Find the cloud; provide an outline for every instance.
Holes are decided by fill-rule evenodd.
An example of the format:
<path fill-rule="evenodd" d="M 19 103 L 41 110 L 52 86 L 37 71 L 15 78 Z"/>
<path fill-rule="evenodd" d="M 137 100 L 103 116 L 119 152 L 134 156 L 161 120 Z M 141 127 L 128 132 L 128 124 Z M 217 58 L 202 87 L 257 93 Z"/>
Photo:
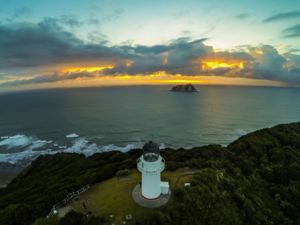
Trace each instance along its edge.
<path fill-rule="evenodd" d="M 181 11 L 177 11 L 175 12 L 171 15 L 173 19 L 180 19 L 190 14 L 190 11 L 188 10 L 179 10 Z"/>
<path fill-rule="evenodd" d="M 106 23 L 119 19 L 121 17 L 125 10 L 121 8 L 118 8 L 109 13 L 103 15 L 99 17 L 98 11 L 96 15 L 93 12 L 90 16 L 90 19 L 88 21 L 89 24 L 94 25 L 99 25 L 105 23 Z"/>
<path fill-rule="evenodd" d="M 22 6 L 17 8 L 16 8 L 10 16 L 10 18 L 9 16 L 6 20 L 10 22 L 11 22 L 23 16 L 27 15 L 31 13 L 31 10 L 29 8 Z"/>
<path fill-rule="evenodd" d="M 76 73 L 67 73 L 69 74 L 56 73 L 40 75 L 37 75 L 29 78 L 19 79 L 14 80 L 5 82 L 1 84 L 0 83 L 0 87 L 7 87 L 20 85 L 33 84 L 46 83 L 50 83 L 67 80 L 74 80 L 80 78 L 93 78 L 97 76 L 97 74 L 96 73 L 84 72 L 80 72 Z"/>
<path fill-rule="evenodd" d="M 251 54 L 254 58 L 255 59 L 252 66 L 250 68 L 251 73 L 253 73 L 253 78 L 262 79 L 274 80 L 290 82 L 289 78 L 286 77 L 286 73 L 289 72 L 285 70 L 284 66 L 287 60 L 284 56 L 280 55 L 276 49 L 273 46 L 269 45 L 264 45 L 262 46 L 257 48 L 253 48 L 249 49 Z M 300 76 L 297 80 L 299 82 L 300 80 Z"/>
<path fill-rule="evenodd" d="M 300 49 L 298 48 L 292 48 L 290 49 L 288 49 L 290 50 L 287 52 L 292 53 L 300 52 Z"/>
<path fill-rule="evenodd" d="M 236 19 L 242 19 L 243 20 L 248 18 L 251 17 L 251 14 L 245 13 L 241 13 L 234 16 Z"/>
<path fill-rule="evenodd" d="M 76 16 L 72 15 L 65 15 L 61 16 L 58 20 L 58 22 L 60 22 L 71 27 L 72 28 L 77 27 L 81 27 L 79 26 L 83 25 L 83 21 L 82 23 Z"/>
<path fill-rule="evenodd" d="M 300 61 L 296 54 L 282 55 L 272 45 L 247 46 L 242 49 L 233 51 L 215 51 L 213 47 L 206 44 L 207 38 L 195 40 L 187 38 L 179 38 L 164 44 L 150 46 L 126 44 L 116 45 L 110 45 L 106 42 L 85 43 L 70 32 L 63 29 L 57 20 L 49 18 L 37 24 L 20 24 L 0 25 L 0 72 L 5 74 L 5 79 L 0 77 L 1 86 L 14 86 L 24 84 L 45 83 L 82 78 L 94 78 L 99 76 L 136 75 L 146 75 L 162 71 L 170 75 L 180 74 L 190 76 L 200 75 L 209 76 L 214 75 L 228 77 L 239 77 L 280 81 L 291 83 L 300 83 Z M 79 62 L 81 65 L 106 66 L 110 65 L 112 67 L 99 71 L 85 71 L 66 73 L 54 68 L 59 68 L 63 65 L 76 66 Z M 48 73 L 39 73 L 34 71 L 48 71 Z M 32 74 L 40 74 L 28 76 L 28 71 Z M 9 79 L 9 74 L 13 74 Z"/>
<path fill-rule="evenodd" d="M 297 25 L 290 27 L 282 31 L 282 32 L 284 35 L 284 37 L 289 38 L 299 38 L 300 36 L 300 24 L 297 24 Z"/>
<path fill-rule="evenodd" d="M 300 16 L 300 11 L 291 11 L 289 12 L 276 14 L 263 20 L 264 23 L 265 21 L 265 23 L 278 21 L 292 19 L 299 18 Z"/>
<path fill-rule="evenodd" d="M 285 68 L 290 71 L 294 71 L 295 73 L 297 70 L 299 75 L 300 73 L 300 55 L 298 55 L 291 53 L 287 53 L 286 52 L 285 57 L 287 60 L 286 65 L 285 63 Z"/>
<path fill-rule="evenodd" d="M 71 33 L 64 30 L 60 27 L 56 20 L 48 18 L 37 24 L 0 25 L 0 68 L 3 70 L 11 68 L 20 69 L 47 66 L 82 61 L 116 61 L 120 58 L 122 58 L 122 50 L 117 47 L 109 47 L 104 45 L 86 44 Z"/>
<path fill-rule="evenodd" d="M 123 46 L 130 55 L 130 59 L 134 62 L 129 66 L 125 66 L 121 64 L 112 69 L 106 70 L 106 74 L 126 73 L 131 75 L 143 73 L 147 74 L 155 72 L 164 70 L 171 74 L 175 74 L 180 73 L 184 74 L 193 75 L 199 73 L 200 64 L 195 62 L 198 58 L 208 54 L 212 52 L 214 48 L 207 46 L 203 43 L 206 39 L 202 39 L 190 41 L 186 38 L 181 38 L 175 40 L 167 45 L 141 46 Z"/>

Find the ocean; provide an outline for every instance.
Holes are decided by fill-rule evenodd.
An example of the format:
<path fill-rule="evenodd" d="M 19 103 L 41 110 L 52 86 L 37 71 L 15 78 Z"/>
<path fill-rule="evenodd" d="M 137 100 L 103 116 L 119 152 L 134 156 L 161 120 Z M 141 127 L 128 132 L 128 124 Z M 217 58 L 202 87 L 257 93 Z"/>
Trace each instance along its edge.
<path fill-rule="evenodd" d="M 43 90 L 0 94 L 0 164 L 13 164 L 25 166 L 41 154 L 54 154 L 58 152 L 69 152 L 82 153 L 88 156 L 98 152 L 115 150 L 127 151 L 133 148 L 140 148 L 145 141 L 152 140 L 160 144 L 161 148 L 169 147 L 174 148 L 190 148 L 210 144 L 220 144 L 225 146 L 243 135 L 255 130 L 283 123 L 295 122 L 300 120 L 300 89 L 294 88 L 246 87 L 218 86 L 197 86 L 198 93 L 179 93 L 169 91 L 171 86 L 124 86 L 118 87 L 80 88 Z"/>

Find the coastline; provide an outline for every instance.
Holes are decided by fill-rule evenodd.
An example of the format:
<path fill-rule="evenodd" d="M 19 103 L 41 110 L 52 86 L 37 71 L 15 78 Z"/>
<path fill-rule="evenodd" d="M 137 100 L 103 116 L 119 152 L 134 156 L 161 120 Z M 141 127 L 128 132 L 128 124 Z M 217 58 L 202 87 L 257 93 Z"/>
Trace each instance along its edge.
<path fill-rule="evenodd" d="M 267 130 L 278 129 L 279 127 L 296 126 L 300 124 L 300 122 L 293 122 L 288 124 L 282 124 L 276 125 L 270 128 L 265 128 L 256 130 L 249 133 L 246 133 L 225 146 L 218 144 L 211 144 L 196 146 L 189 148 L 184 147 L 176 148 L 172 148 L 161 145 L 159 149 L 167 150 L 171 150 L 175 152 L 178 150 L 191 150 L 209 147 L 212 146 L 217 146 L 224 149 L 229 148 L 237 142 L 249 136 L 256 135 Z M 32 163 L 24 162 L 22 164 L 13 164 L 4 162 L 0 163 L 0 188 L 4 188 L 15 178 L 28 166 Z M 64 152 L 60 151 L 56 152 L 53 154 L 43 154 L 43 156 L 54 156 L 60 154 L 66 154 L 82 156 L 86 158 L 93 157 L 97 154 L 101 155 L 110 154 L 114 152 L 127 153 L 131 154 L 137 150 L 141 149 L 137 146 L 130 146 L 134 148 L 125 148 L 129 150 L 124 152 L 124 148 L 113 146 L 114 150 L 108 151 L 96 151 L 91 154 L 83 154 L 83 152 L 73 151 L 75 152 L 67 151 Z M 90 144 L 97 149 L 98 145 Z M 91 153 L 90 151 L 87 153 Z M 35 158 L 33 161 L 37 159 Z M 80 138 L 77 139 L 80 140 Z M 83 146 L 86 147 L 86 145 Z"/>

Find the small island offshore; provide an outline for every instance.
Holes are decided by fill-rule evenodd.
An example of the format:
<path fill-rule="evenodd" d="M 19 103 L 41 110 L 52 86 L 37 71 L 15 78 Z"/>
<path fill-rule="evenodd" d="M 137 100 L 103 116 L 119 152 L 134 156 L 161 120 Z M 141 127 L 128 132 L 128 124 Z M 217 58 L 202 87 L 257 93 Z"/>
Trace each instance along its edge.
<path fill-rule="evenodd" d="M 41 156 L 34 161 L 5 188 L 0 188 L 0 225 L 98 225 L 102 224 L 163 225 L 200 225 L 205 224 L 214 225 L 218 224 L 229 225 L 281 224 L 292 225 L 300 224 L 300 122 L 294 123 L 281 125 L 256 131 L 242 137 L 225 147 L 220 145 L 210 145 L 189 149 L 165 149 L 161 151 L 161 156 L 166 160 L 165 170 L 162 174 L 162 179 L 169 181 L 172 192 L 170 201 L 161 207 L 155 209 L 142 207 L 132 199 L 131 192 L 134 187 L 141 179 L 136 167 L 138 158 L 142 153 L 142 149 L 136 149 L 125 153 L 117 151 L 98 153 L 88 157 L 81 154 L 64 153 Z M 143 154 L 153 154 L 158 151 L 156 147 L 149 149 Z M 58 207 L 53 211 L 53 205 Z M 155 161 L 151 159 L 148 164 Z"/>
<path fill-rule="evenodd" d="M 176 92 L 197 92 L 197 89 L 191 84 L 187 84 L 185 85 L 177 85 L 173 87 L 172 87 L 171 91 Z"/>

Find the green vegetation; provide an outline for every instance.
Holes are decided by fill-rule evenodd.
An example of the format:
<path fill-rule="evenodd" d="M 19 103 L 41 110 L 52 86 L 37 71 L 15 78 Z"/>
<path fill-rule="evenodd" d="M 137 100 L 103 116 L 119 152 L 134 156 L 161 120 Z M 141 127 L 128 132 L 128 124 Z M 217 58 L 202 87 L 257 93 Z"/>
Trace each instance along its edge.
<path fill-rule="evenodd" d="M 116 224 L 120 224 L 124 220 L 126 215 L 132 214 L 134 218 L 142 213 L 145 213 L 152 209 L 146 209 L 141 207 L 135 203 L 133 199 L 131 194 L 133 189 L 140 181 L 140 174 L 134 169 L 130 174 L 130 176 L 125 179 L 115 177 L 107 180 L 95 185 L 88 191 L 80 196 L 81 197 L 70 205 L 78 212 L 86 214 L 86 213 L 90 212 L 94 215 L 104 217 L 108 221 L 112 222 Z M 180 169 L 173 172 L 167 172 L 163 173 L 162 179 L 170 181 L 172 187 L 183 185 L 183 182 L 188 181 L 193 176 L 186 170 Z M 85 209 L 82 205 L 83 200 L 85 203 L 86 207 Z M 110 215 L 113 215 L 113 218 L 110 218 Z"/>
<path fill-rule="evenodd" d="M 75 201 L 72 206 L 76 211 L 84 213 L 91 211 L 93 215 L 100 216 L 104 216 L 107 220 L 112 221 L 119 222 L 118 225 L 125 217 L 125 215 L 138 213 L 143 209 L 136 204 L 131 197 L 131 193 L 134 187 L 139 181 L 139 174 L 135 172 L 130 175 L 131 179 L 127 179 L 123 180 L 115 177 L 108 180 L 95 185 L 87 192 L 82 195 L 79 200 Z M 82 201 L 86 201 L 87 209 L 84 209 L 82 205 Z M 111 214 L 113 214 L 113 218 L 109 218 Z"/>
<path fill-rule="evenodd" d="M 116 176 L 119 178 L 126 177 L 130 175 L 130 170 L 128 169 L 123 169 L 125 170 L 121 170 L 117 171 Z"/>
<path fill-rule="evenodd" d="M 281 125 L 268 129 L 264 129 L 247 135 L 232 143 L 227 148 L 217 145 L 211 145 L 188 150 L 180 149 L 176 150 L 166 149 L 162 153 L 167 163 L 167 172 L 163 175 L 171 179 L 172 195 L 171 202 L 158 210 L 143 209 L 123 200 L 130 197 L 131 191 L 123 189 L 118 183 L 122 176 L 113 178 L 118 171 L 135 169 L 136 163 L 136 158 L 141 154 L 141 150 L 133 150 L 127 153 L 113 152 L 96 154 L 86 159 L 83 155 L 70 154 L 62 154 L 40 157 L 36 160 L 6 188 L 0 190 L 0 225 L 37 225 L 41 224 L 60 225 L 78 224 L 76 220 L 85 225 L 100 224 L 109 224 L 107 214 L 114 210 L 121 215 L 126 213 L 126 209 L 135 209 L 136 214 L 132 223 L 145 225 L 156 224 L 188 224 L 216 224 L 220 225 L 225 224 L 235 225 L 242 224 L 250 225 L 263 224 L 277 224 L 296 225 L 300 224 L 300 122 L 286 125 Z M 42 218 L 47 215 L 52 205 L 62 200 L 68 192 L 79 188 L 87 184 L 94 185 L 86 195 L 94 191 L 95 201 L 100 205 L 102 198 L 110 199 L 108 208 L 101 206 L 90 217 L 72 211 L 60 220 Z M 174 175 L 184 168 L 189 168 L 193 173 L 178 178 Z M 124 181 L 130 190 L 134 184 L 137 174 L 133 172 L 134 179 Z M 112 198 L 112 191 L 119 193 L 126 193 L 127 197 L 118 197 Z M 191 187 L 185 188 L 180 183 L 186 180 L 191 180 Z M 107 184 L 111 184 L 111 190 Z M 97 208 L 96 202 L 93 208 Z"/>

